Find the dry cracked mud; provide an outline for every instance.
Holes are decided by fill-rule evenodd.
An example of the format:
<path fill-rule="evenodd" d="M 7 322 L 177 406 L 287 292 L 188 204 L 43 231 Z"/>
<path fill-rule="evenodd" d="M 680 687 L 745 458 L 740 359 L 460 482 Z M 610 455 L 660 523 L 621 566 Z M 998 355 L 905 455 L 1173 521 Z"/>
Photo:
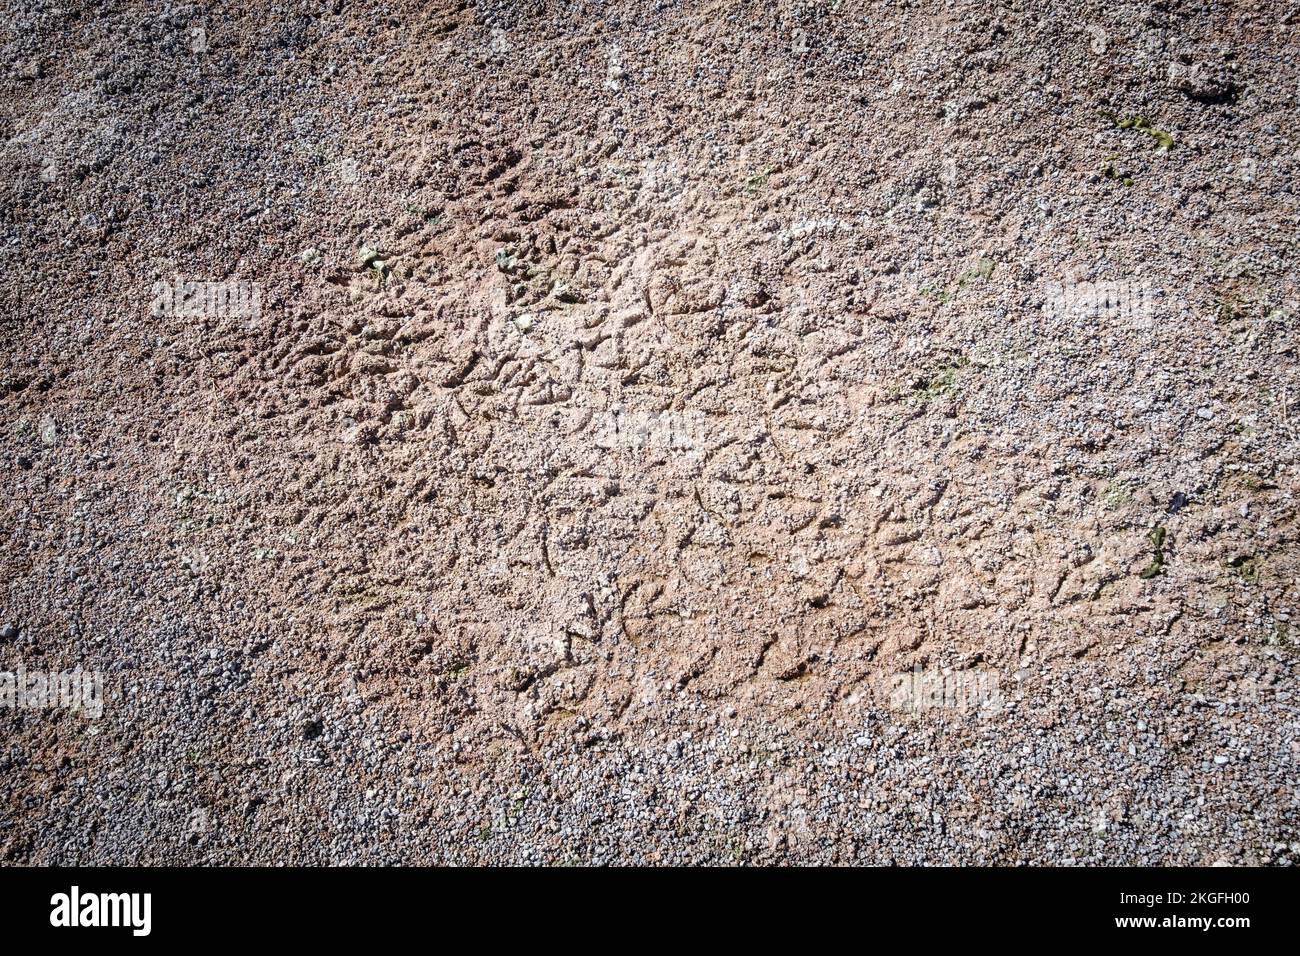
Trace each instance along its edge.
<path fill-rule="evenodd" d="M 1 470 L 0 671 L 100 673 L 103 711 L 0 700 L 0 855 L 8 863 L 1292 863 L 1300 854 L 1297 721 L 1297 197 L 1300 18 L 1286 3 L 759 2 L 160 4 L 68 1 L 7 4 L 0 31 Z"/>

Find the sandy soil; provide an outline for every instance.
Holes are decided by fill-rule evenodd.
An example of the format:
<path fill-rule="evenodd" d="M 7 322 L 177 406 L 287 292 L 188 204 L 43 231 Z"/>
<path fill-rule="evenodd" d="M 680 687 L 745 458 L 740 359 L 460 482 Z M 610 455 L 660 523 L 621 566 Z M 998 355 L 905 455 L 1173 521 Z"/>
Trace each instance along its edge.
<path fill-rule="evenodd" d="M 299 4 L 6 3 L 0 77 L 1 408 L 0 670 L 102 671 L 103 716 L 67 709 L 0 708 L 0 858 L 10 863 L 449 862 L 1290 863 L 1300 855 L 1297 720 L 1297 197 L 1300 19 L 1285 3 L 431 3 Z"/>

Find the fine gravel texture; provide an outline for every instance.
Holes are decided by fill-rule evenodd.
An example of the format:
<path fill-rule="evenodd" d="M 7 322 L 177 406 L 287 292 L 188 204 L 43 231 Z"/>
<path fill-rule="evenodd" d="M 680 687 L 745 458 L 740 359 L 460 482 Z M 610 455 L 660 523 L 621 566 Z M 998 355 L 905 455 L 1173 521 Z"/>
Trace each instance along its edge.
<path fill-rule="evenodd" d="M 1281 0 L 1234 2 L 463 2 L 195 4 L 8 1 L 0 25 L 0 298 L 6 327 L 0 346 L 0 672 L 0 849 L 6 864 L 507 863 L 1291 864 L 1300 858 L 1297 270 L 1300 259 L 1300 12 Z M 19 673 L 98 672 L 103 706 L 24 706 Z"/>

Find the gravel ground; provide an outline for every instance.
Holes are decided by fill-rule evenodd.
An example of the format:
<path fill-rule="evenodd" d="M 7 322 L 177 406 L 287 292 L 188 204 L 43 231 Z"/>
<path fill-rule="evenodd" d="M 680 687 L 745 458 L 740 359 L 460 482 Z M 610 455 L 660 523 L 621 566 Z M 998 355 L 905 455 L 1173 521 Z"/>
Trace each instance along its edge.
<path fill-rule="evenodd" d="M 1288 865 L 1300 856 L 1296 674 L 1298 601 L 1296 287 L 1300 17 L 1285 4 L 813 3 L 311 3 L 294 5 L 6 4 L 0 35 L 0 263 L 3 522 L 0 526 L 0 859 L 10 863 L 972 863 Z M 101 674 L 99 707 L 27 707 L 3 681 L 16 672 Z"/>

